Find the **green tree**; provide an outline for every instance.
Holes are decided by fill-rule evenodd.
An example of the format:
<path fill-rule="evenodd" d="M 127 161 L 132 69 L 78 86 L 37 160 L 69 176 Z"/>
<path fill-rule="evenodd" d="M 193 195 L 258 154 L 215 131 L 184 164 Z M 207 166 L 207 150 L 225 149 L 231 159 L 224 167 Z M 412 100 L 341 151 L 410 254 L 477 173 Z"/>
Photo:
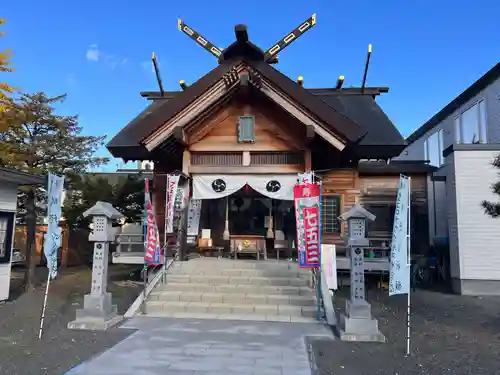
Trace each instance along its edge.
<path fill-rule="evenodd" d="M 103 145 L 105 136 L 88 136 L 82 135 L 82 127 L 78 125 L 78 118 L 74 116 L 57 115 L 54 106 L 65 101 L 66 95 L 51 97 L 42 92 L 31 94 L 23 94 L 18 98 L 7 103 L 7 110 L 0 114 L 7 126 L 6 130 L 0 134 L 0 165 L 16 168 L 30 173 L 43 174 L 50 172 L 65 174 L 68 181 L 74 176 L 82 173 L 90 167 L 94 167 L 106 163 L 109 159 L 95 156 L 97 149 Z M 27 227 L 27 269 L 25 283 L 26 290 L 31 290 L 33 285 L 34 264 L 33 259 L 35 233 L 37 218 L 37 196 L 44 196 L 44 192 L 36 189 L 42 188 L 28 187 L 22 191 L 20 198 L 21 220 L 25 220 Z"/>
<path fill-rule="evenodd" d="M 90 221 L 83 217 L 83 212 L 90 208 L 98 201 L 105 201 L 110 203 L 125 216 L 125 222 L 133 222 L 140 221 L 143 215 L 144 199 L 144 183 L 140 176 L 136 176 L 120 177 L 115 183 L 111 183 L 109 178 L 89 174 L 75 178 L 70 190 L 68 190 L 63 209 L 63 214 L 68 225 L 73 228 L 88 228 Z"/>
<path fill-rule="evenodd" d="M 485 200 L 480 203 L 484 209 L 486 214 L 494 218 L 500 218 L 500 202 L 490 202 Z M 492 186 L 492 192 L 500 197 L 500 181 L 496 181 Z M 495 157 L 492 164 L 495 168 L 500 169 L 500 154 Z"/>

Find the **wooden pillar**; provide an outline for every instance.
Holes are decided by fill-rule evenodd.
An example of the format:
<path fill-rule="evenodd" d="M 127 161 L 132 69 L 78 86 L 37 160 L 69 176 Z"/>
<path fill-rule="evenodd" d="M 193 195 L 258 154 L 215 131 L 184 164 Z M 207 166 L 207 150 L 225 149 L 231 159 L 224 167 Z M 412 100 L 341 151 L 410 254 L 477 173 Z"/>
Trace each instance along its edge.
<path fill-rule="evenodd" d="M 187 219 L 189 208 L 189 198 L 188 202 L 183 209 L 181 215 L 181 219 L 179 231 L 179 261 L 187 261 L 187 235 L 188 217 Z M 185 149 L 183 152 L 182 163 L 182 171 L 186 176 L 189 176 L 190 163 L 191 156 L 189 150 Z M 191 191 L 191 181 L 189 177 L 188 177 L 187 181 L 183 182 L 189 184 Z"/>
<path fill-rule="evenodd" d="M 185 175 L 189 175 L 189 173 L 191 162 L 191 156 L 190 151 L 186 149 L 186 150 L 183 151 L 182 166 L 182 171 Z"/>
<path fill-rule="evenodd" d="M 59 224 L 61 228 L 61 260 L 60 267 L 63 268 L 68 266 L 68 262 L 69 242 L 69 231 L 68 226 L 64 220 L 61 220 Z"/>
<path fill-rule="evenodd" d="M 304 170 L 305 172 L 309 172 L 312 171 L 312 159 L 311 152 L 310 150 L 306 150 L 305 152 L 304 150 Z"/>

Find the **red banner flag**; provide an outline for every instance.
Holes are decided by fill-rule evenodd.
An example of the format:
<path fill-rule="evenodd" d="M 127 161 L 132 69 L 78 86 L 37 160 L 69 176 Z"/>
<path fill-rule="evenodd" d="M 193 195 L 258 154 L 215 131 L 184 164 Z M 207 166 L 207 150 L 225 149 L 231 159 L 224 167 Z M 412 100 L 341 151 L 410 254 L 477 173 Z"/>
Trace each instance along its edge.
<path fill-rule="evenodd" d="M 310 267 L 320 267 L 320 238 L 319 227 L 320 229 L 319 206 L 311 207 L 304 208 L 305 249 L 305 263 Z"/>
<path fill-rule="evenodd" d="M 312 268 L 319 267 L 320 263 L 320 222 L 319 218 L 321 199 L 321 189 L 319 184 L 313 183 L 307 183 L 294 186 L 294 200 L 297 231 L 297 248 L 299 256 L 299 266 L 302 268 Z M 313 253 L 307 255 L 308 237 L 306 237 L 306 226 L 305 215 L 308 208 L 316 209 L 317 227 L 315 230 L 317 235 L 316 238 L 318 254 L 314 255 Z M 312 220 L 308 225 L 313 224 Z M 319 258 L 316 261 L 315 257 Z"/>
<path fill-rule="evenodd" d="M 155 216 L 149 190 L 149 180 L 145 178 L 145 187 L 144 191 L 145 195 L 144 219 L 145 251 L 145 263 L 149 265 L 159 265 L 163 263 L 162 254 L 160 243 L 158 228 L 156 224 Z"/>

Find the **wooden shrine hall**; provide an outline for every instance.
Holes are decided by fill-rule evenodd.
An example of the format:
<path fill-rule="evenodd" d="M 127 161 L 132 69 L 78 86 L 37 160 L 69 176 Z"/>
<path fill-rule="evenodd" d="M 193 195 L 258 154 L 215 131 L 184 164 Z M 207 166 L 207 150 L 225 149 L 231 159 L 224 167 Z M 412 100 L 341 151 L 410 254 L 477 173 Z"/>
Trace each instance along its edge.
<path fill-rule="evenodd" d="M 160 232 L 164 230 L 166 176 L 170 173 L 181 173 L 189 184 L 193 199 L 203 199 L 199 232 L 203 229 L 209 229 L 214 243 L 227 247 L 227 237 L 223 234 L 228 228 L 232 239 L 252 240 L 265 238 L 269 231 L 273 232 L 269 237 L 286 241 L 295 237 L 292 203 L 292 187 L 297 181 L 297 174 L 312 171 L 323 183 L 323 222 L 324 242 L 342 244 L 344 228 L 337 217 L 356 203 L 362 203 L 378 217 L 370 231 L 370 237 L 390 237 L 399 173 L 406 173 L 413 176 L 414 215 L 420 215 L 419 224 L 427 231 L 426 207 L 426 177 L 429 167 L 423 164 L 386 162 L 401 153 L 405 145 L 404 139 L 376 101 L 379 95 L 388 92 L 388 87 L 365 87 L 367 67 L 361 88 L 342 88 L 343 76 L 333 88 L 307 88 L 302 77 L 297 80 L 291 79 L 275 68 L 279 53 L 316 24 L 315 14 L 267 50 L 263 50 L 250 41 L 247 29 L 243 24 L 235 27 L 235 41 L 225 49 L 220 49 L 180 20 L 179 29 L 217 58 L 218 66 L 190 85 L 180 80 L 181 90 L 164 92 L 159 76 L 160 91 L 140 93 L 150 102 L 149 106 L 119 132 L 107 146 L 112 155 L 126 161 L 139 160 L 154 160 L 153 200 Z"/>

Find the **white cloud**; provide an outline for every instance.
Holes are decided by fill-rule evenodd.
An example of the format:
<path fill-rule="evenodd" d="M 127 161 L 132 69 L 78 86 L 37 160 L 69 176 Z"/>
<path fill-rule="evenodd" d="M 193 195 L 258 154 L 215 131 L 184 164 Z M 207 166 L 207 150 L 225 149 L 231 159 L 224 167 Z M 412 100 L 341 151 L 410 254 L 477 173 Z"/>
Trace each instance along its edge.
<path fill-rule="evenodd" d="M 128 58 L 108 53 L 100 49 L 97 44 L 90 44 L 86 52 L 86 58 L 88 61 L 101 63 L 108 68 L 112 70 L 116 69 L 118 66 L 122 66 L 128 63 L 129 59 Z"/>
<path fill-rule="evenodd" d="M 101 52 L 98 47 L 97 44 L 91 44 L 88 48 L 86 52 L 86 59 L 89 61 L 93 61 L 97 62 L 99 61 L 101 56 Z"/>
<path fill-rule="evenodd" d="M 155 72 L 153 64 L 151 60 L 147 61 L 142 61 L 141 64 L 142 69 L 147 72 Z"/>
<path fill-rule="evenodd" d="M 76 76 L 72 73 L 68 73 L 66 76 L 66 82 L 68 86 L 73 87 L 76 83 Z"/>

